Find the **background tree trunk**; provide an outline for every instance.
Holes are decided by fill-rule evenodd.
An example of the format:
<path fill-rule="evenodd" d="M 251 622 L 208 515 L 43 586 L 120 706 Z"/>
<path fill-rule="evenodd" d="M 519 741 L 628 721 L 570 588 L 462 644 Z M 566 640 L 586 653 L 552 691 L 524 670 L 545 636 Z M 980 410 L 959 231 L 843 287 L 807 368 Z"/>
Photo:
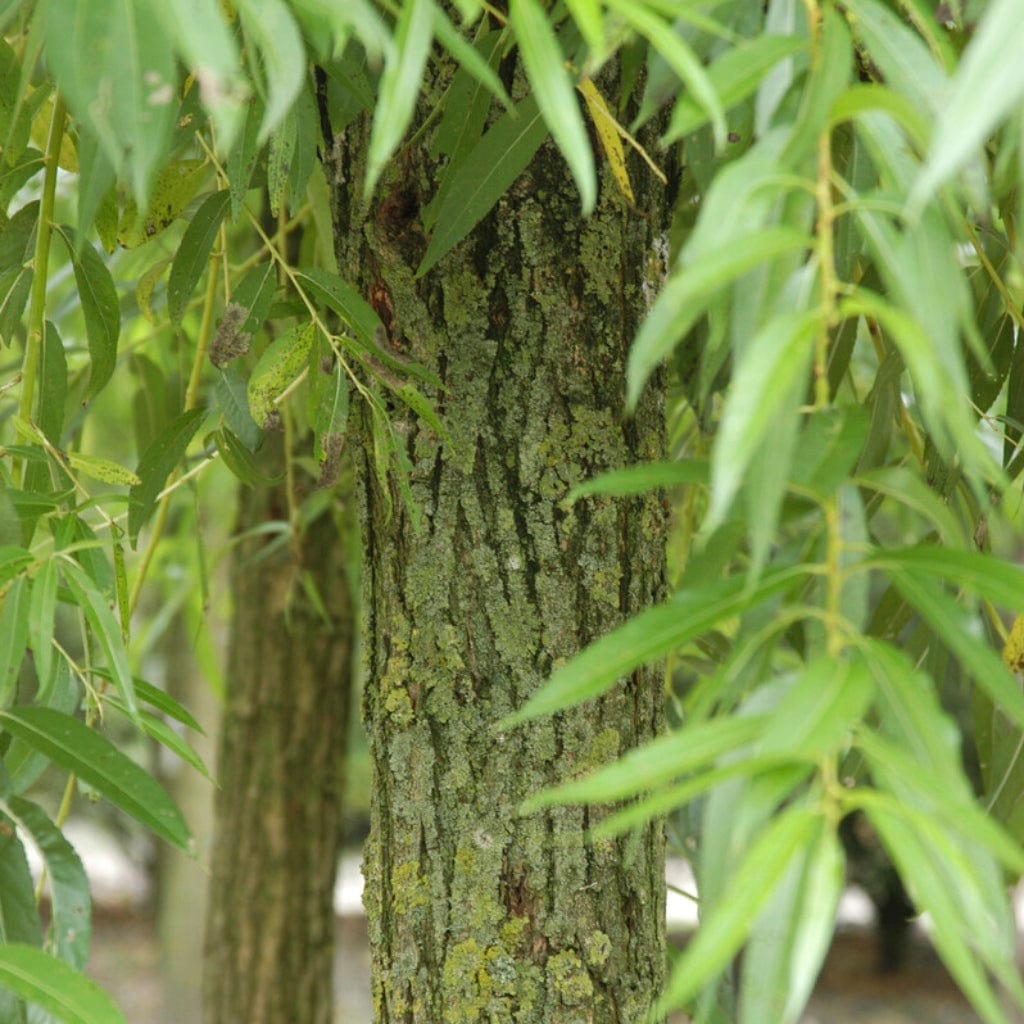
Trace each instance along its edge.
<path fill-rule="evenodd" d="M 275 545 L 265 534 L 250 537 L 237 547 L 233 567 L 234 611 L 225 708 L 217 773 L 216 829 L 206 941 L 205 1024 L 330 1024 L 332 1018 L 333 888 L 340 845 L 343 772 L 352 684 L 351 662 L 355 614 L 348 588 L 346 539 L 329 512 L 318 516 L 295 546 Z M 239 533 L 271 521 L 288 519 L 283 488 L 240 491 Z M 307 572 L 331 618 L 327 623 L 310 600 L 299 574 Z"/>
<path fill-rule="evenodd" d="M 606 174 L 597 214 L 584 221 L 564 162 L 550 142 L 482 224 L 425 278 L 413 280 L 426 243 L 418 218 L 440 172 L 429 154 L 429 134 L 401 155 L 367 211 L 357 203 L 366 134 L 355 124 L 338 138 L 332 168 L 339 264 L 382 315 L 395 356 L 414 359 L 438 375 L 446 389 L 433 397 L 452 436 L 446 445 L 397 402 L 390 411 L 411 463 L 410 488 L 423 517 L 418 531 L 396 488 L 383 489 L 374 474 L 370 416 L 362 409 L 360 496 L 363 523 L 367 680 L 364 712 L 374 772 L 371 826 L 364 867 L 378 1024 L 509 1022 L 520 1024 L 631 1024 L 644 1019 L 662 982 L 664 954 L 664 842 L 660 825 L 627 840 L 589 844 L 584 833 L 607 811 L 572 807 L 520 818 L 518 809 L 525 796 L 610 760 L 660 731 L 664 703 L 659 671 L 640 671 L 597 702 L 506 733 L 494 725 L 522 705 L 559 663 L 663 594 L 664 514 L 657 500 L 592 498 L 570 506 L 563 502 L 569 487 L 602 471 L 663 455 L 663 407 L 656 387 L 650 388 L 634 418 L 623 418 L 626 353 L 645 309 L 645 291 L 663 272 L 656 244 L 665 209 L 664 189 L 641 168 L 633 168 L 641 213 L 628 208 Z"/>
<path fill-rule="evenodd" d="M 195 841 L 195 857 L 162 843 L 157 849 L 157 927 L 159 939 L 164 1021 L 171 1022 L 202 1021 L 203 945 L 197 939 L 197 920 L 205 920 L 209 890 L 209 868 L 213 835 L 214 788 L 205 777 L 188 766 L 177 765 L 173 774 L 161 780 L 187 819 Z M 193 655 L 193 638 L 180 610 L 164 643 L 166 651 L 165 689 L 189 709 L 206 730 L 206 735 L 189 734 L 189 742 L 209 767 L 215 762 L 221 705 L 209 680 L 205 679 Z"/>

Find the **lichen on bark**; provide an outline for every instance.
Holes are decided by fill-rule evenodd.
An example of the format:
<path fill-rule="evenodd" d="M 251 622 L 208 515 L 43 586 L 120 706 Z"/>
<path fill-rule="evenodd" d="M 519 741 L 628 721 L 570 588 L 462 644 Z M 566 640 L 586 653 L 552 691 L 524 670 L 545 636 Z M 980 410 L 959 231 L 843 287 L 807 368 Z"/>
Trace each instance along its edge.
<path fill-rule="evenodd" d="M 389 413 L 406 446 L 411 494 L 423 517 L 418 531 L 399 495 L 386 493 L 374 473 L 369 415 L 354 411 L 364 545 L 365 719 L 373 767 L 371 833 L 365 853 L 366 897 L 372 951 L 375 1018 L 381 1024 L 472 1024 L 489 1021 L 541 1024 L 632 1024 L 645 1018 L 662 982 L 664 950 L 663 834 L 657 823 L 629 841 L 588 844 L 585 832 L 609 810 L 568 806 L 521 818 L 518 808 L 527 795 L 593 767 L 657 734 L 663 717 L 659 672 L 642 669 L 597 701 L 508 732 L 495 729 L 561 662 L 663 594 L 664 515 L 655 498 L 564 500 L 570 487 L 601 472 L 663 455 L 663 409 L 658 389 L 649 388 L 633 417 L 623 415 L 627 350 L 645 310 L 644 278 L 666 207 L 662 186 L 638 169 L 634 181 L 641 210 L 628 208 L 606 175 L 597 211 L 584 221 L 564 163 L 550 142 L 471 235 L 420 280 L 414 274 L 426 244 L 419 218 L 439 171 L 429 147 L 429 129 L 404 150 L 368 205 L 356 197 L 366 142 L 365 125 L 356 122 L 336 142 L 332 167 L 338 262 L 368 297 L 385 295 L 395 321 L 388 343 L 435 373 L 444 386 L 432 395 L 450 436 L 442 440 L 397 402 Z"/>

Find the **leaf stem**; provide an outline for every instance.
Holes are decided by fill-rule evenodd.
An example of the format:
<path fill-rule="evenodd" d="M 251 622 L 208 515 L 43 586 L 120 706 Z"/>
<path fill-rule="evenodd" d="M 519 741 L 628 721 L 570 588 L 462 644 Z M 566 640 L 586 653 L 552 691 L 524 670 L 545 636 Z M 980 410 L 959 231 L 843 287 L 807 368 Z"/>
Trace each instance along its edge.
<path fill-rule="evenodd" d="M 830 331 L 837 323 L 837 298 L 840 288 L 835 266 L 834 239 L 835 211 L 832 183 L 833 174 L 831 129 L 827 126 L 818 137 L 815 194 L 817 213 L 815 240 L 821 286 L 821 300 L 824 313 L 816 342 L 814 361 L 815 395 L 814 404 L 817 409 L 826 409 L 830 403 L 828 372 L 828 358 L 831 339 Z M 817 0 L 806 0 L 811 40 L 812 63 L 819 65 L 823 57 L 822 35 L 822 14 Z"/>
<path fill-rule="evenodd" d="M 213 261 L 219 256 L 211 256 L 201 318 L 191 370 L 184 401 L 183 412 L 196 408 L 201 377 L 212 331 L 214 311 L 218 289 L 218 277 Z M 127 615 L 129 620 L 136 609 L 146 577 L 157 547 L 161 540 L 168 516 L 172 491 L 169 487 L 162 495 L 148 540 L 127 602 Z"/>
<path fill-rule="evenodd" d="M 48 266 L 58 165 L 66 117 L 66 104 L 58 92 L 52 112 L 44 158 L 44 175 L 33 261 L 33 278 L 31 288 L 27 335 L 21 375 L 23 380 L 18 414 L 25 422 L 32 419 L 37 387 L 37 378 L 45 327 L 45 313 L 48 278 Z M 23 484 L 28 464 L 23 463 L 15 469 Z"/>

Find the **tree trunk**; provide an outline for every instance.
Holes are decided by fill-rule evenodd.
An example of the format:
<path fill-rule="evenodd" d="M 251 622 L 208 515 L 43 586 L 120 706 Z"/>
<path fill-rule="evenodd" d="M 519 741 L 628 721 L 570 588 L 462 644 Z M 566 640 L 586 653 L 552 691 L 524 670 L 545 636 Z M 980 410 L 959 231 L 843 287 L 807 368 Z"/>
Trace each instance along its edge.
<path fill-rule="evenodd" d="M 341 835 L 342 778 L 352 682 L 351 661 L 354 615 L 348 587 L 345 538 L 329 511 L 313 522 L 294 547 L 274 542 L 265 534 L 250 537 L 237 546 L 233 567 L 234 608 L 228 678 L 228 698 L 221 733 L 215 839 L 206 941 L 205 1024 L 330 1024 L 332 1019 L 333 889 Z M 284 490 L 279 488 L 240 492 L 239 533 L 287 517 Z M 312 603 L 300 577 L 304 572 L 315 587 L 331 619 L 327 623 Z"/>
<path fill-rule="evenodd" d="M 547 142 L 523 176 L 465 241 L 419 281 L 413 275 L 426 246 L 418 215 L 441 171 L 429 153 L 430 131 L 401 154 L 367 210 L 359 206 L 366 129 L 354 124 L 337 138 L 328 177 L 333 181 L 338 263 L 380 312 L 393 353 L 428 367 L 446 389 L 432 395 L 451 437 L 447 444 L 397 402 L 389 411 L 411 463 L 410 492 L 423 517 L 418 531 L 397 487 L 383 488 L 374 473 L 370 416 L 362 409 L 360 487 L 367 673 L 364 713 L 374 773 L 371 824 L 364 869 L 373 966 L 373 997 L 377 1024 L 476 1024 L 633 1024 L 644 1019 L 662 983 L 664 956 L 664 842 L 660 824 L 626 840 L 589 843 L 585 834 L 609 809 L 565 808 L 520 818 L 518 808 L 526 796 L 594 767 L 651 738 L 661 729 L 663 697 L 659 671 L 640 670 L 597 702 L 504 733 L 495 724 L 520 707 L 558 664 L 662 595 L 665 527 L 661 506 L 654 498 L 563 501 L 570 486 L 608 469 L 663 456 L 663 405 L 656 388 L 650 388 L 634 418 L 624 418 L 625 360 L 651 285 L 660 280 L 664 191 L 638 163 L 632 167 L 641 213 L 628 208 L 606 174 L 596 215 L 584 221 L 565 163 Z"/>
<path fill-rule="evenodd" d="M 177 765 L 173 774 L 161 779 L 189 823 L 195 843 L 194 857 L 163 843 L 157 847 L 158 862 L 157 921 L 160 955 L 163 1020 L 167 1022 L 201 1022 L 203 949 L 196 935 L 196 922 L 205 918 L 209 894 L 209 867 L 213 833 L 214 789 L 203 775 L 186 765 Z M 183 611 L 178 611 L 165 642 L 166 656 L 164 683 L 168 692 L 190 710 L 206 730 L 206 735 L 189 735 L 190 743 L 206 764 L 213 765 L 220 725 L 221 703 L 193 657 L 190 632 Z"/>

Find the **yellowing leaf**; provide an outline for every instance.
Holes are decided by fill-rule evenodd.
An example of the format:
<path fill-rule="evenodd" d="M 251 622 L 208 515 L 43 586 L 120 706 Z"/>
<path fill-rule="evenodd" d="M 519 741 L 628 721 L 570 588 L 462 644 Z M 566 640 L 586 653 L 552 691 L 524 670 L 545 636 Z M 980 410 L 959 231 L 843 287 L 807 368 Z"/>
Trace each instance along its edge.
<path fill-rule="evenodd" d="M 248 402 L 251 415 L 257 424 L 263 425 L 274 409 L 275 401 L 307 367 L 308 357 L 314 338 L 314 326 L 309 323 L 297 327 L 272 343 L 263 354 L 254 368 L 248 384 Z"/>
<path fill-rule="evenodd" d="M 33 119 L 31 127 L 31 139 L 40 150 L 46 152 L 47 142 L 56 94 L 51 94 L 43 103 Z M 60 153 L 58 159 L 58 166 L 64 170 L 77 173 L 78 169 L 77 153 L 73 139 L 65 132 L 62 136 Z"/>
<path fill-rule="evenodd" d="M 588 112 L 594 125 L 617 186 L 619 190 L 632 204 L 635 200 L 625 162 L 625 153 L 621 141 L 618 123 L 609 110 L 604 99 L 591 80 L 583 78 L 577 86 L 584 98 Z"/>
<path fill-rule="evenodd" d="M 110 460 L 67 450 L 63 455 L 72 467 L 85 475 L 102 482 L 118 485 L 132 486 L 141 484 L 141 480 L 135 473 L 120 465 Z"/>
<path fill-rule="evenodd" d="M 129 200 L 122 215 L 117 235 L 117 242 L 126 249 L 140 246 L 165 228 L 177 218 L 197 193 L 205 173 L 205 161 L 191 159 L 174 162 L 161 170 L 153 186 L 149 206 L 145 214 L 140 215 L 134 199 Z"/>
<path fill-rule="evenodd" d="M 1016 672 L 1024 671 L 1024 614 L 1019 614 L 1014 621 L 1004 646 L 1003 653 L 1003 661 L 1011 671 Z"/>

